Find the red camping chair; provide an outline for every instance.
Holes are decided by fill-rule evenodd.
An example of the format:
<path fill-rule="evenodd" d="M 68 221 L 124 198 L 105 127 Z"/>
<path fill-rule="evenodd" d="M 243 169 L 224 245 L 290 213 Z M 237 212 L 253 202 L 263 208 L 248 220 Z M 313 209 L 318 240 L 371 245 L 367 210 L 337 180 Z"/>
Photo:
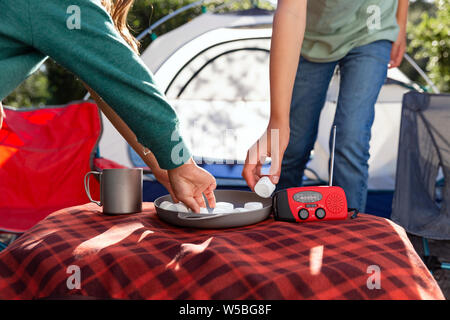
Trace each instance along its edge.
<path fill-rule="evenodd" d="M 111 168 L 123 167 L 105 159 L 93 159 L 102 128 L 100 115 L 96 104 L 88 102 L 70 104 L 65 106 L 18 110 L 5 107 L 6 118 L 0 131 L 0 230 L 13 233 L 22 233 L 56 210 L 89 202 L 84 190 L 83 179 L 85 174 L 92 169 Z M 99 190 L 98 181 L 91 180 L 91 191 L 94 197 L 98 198 Z"/>

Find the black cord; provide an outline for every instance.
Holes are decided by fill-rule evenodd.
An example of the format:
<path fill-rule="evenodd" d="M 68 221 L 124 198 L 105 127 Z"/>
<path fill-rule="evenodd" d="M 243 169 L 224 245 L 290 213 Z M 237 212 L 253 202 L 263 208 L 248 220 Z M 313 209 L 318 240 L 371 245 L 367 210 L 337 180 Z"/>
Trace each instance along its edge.
<path fill-rule="evenodd" d="M 359 211 L 358 209 L 354 208 L 348 208 L 348 212 L 353 212 L 353 213 L 350 217 L 350 219 L 354 219 L 358 217 Z"/>

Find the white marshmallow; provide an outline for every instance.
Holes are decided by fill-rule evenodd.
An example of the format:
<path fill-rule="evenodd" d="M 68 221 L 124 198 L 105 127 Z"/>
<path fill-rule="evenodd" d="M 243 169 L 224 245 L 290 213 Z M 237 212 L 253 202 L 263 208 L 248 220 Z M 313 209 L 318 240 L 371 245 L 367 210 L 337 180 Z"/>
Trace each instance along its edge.
<path fill-rule="evenodd" d="M 203 207 L 200 208 L 200 213 L 207 213 L 205 214 L 209 213 L 207 208 Z"/>
<path fill-rule="evenodd" d="M 227 210 L 231 212 L 232 210 L 233 212 L 234 206 L 232 203 L 225 202 L 217 202 L 215 208 L 219 208 Z"/>
<path fill-rule="evenodd" d="M 249 210 L 245 208 L 242 208 L 238 207 L 240 208 L 236 208 L 235 207 L 234 212 L 244 212 L 249 211 Z"/>
<path fill-rule="evenodd" d="M 181 203 L 176 203 L 169 206 L 166 210 L 174 211 L 179 212 L 187 213 L 191 211 L 191 210 L 186 207 L 186 205 L 180 202 Z"/>
<path fill-rule="evenodd" d="M 217 214 L 221 214 L 228 213 L 231 211 L 224 208 L 216 208 L 218 207 L 214 208 L 213 212 L 211 213 Z"/>
<path fill-rule="evenodd" d="M 158 206 L 162 209 L 166 210 L 173 204 L 169 201 L 164 201 Z"/>
<path fill-rule="evenodd" d="M 263 208 L 263 204 L 260 202 L 247 202 L 246 204 L 245 202 L 244 208 L 248 210 L 256 210 L 261 209 Z"/>
<path fill-rule="evenodd" d="M 257 194 L 261 197 L 265 198 L 269 198 L 275 190 L 276 186 L 271 182 L 269 177 L 265 176 L 258 181 L 259 182 L 255 185 L 254 189 Z"/>

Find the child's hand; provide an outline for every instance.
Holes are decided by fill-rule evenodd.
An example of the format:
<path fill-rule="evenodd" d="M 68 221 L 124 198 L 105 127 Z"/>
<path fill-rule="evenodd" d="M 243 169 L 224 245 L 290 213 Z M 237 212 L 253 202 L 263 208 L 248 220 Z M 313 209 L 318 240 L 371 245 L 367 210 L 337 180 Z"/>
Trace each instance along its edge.
<path fill-rule="evenodd" d="M 205 170 L 201 168 L 191 159 L 187 163 L 177 168 L 168 171 L 168 175 L 173 192 L 177 200 L 181 201 L 196 213 L 200 213 L 200 207 L 207 207 L 202 195 L 204 194 L 210 206 L 211 207 L 215 207 L 215 200 L 214 191 L 216 187 L 216 182 L 213 176 Z"/>
<path fill-rule="evenodd" d="M 389 63 L 389 68 L 394 68 L 399 67 L 403 59 L 406 49 L 407 44 L 406 43 L 406 31 L 402 28 L 400 28 L 400 31 L 397 39 L 392 45 L 390 62 Z"/>
<path fill-rule="evenodd" d="M 277 184 L 278 183 L 281 171 L 281 165 L 284 154 L 285 151 L 289 142 L 290 129 L 288 123 L 281 123 L 271 119 L 264 135 L 249 149 L 243 170 L 242 175 L 253 192 L 256 184 L 261 177 L 261 168 L 264 163 L 266 157 L 271 157 L 271 165 L 269 175 L 268 175 L 273 184 Z"/>

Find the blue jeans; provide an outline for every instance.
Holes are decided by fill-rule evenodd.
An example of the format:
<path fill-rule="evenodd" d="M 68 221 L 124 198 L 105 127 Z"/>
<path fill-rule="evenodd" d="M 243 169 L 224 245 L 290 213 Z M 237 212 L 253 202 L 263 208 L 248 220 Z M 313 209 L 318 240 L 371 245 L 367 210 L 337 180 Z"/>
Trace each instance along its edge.
<path fill-rule="evenodd" d="M 336 66 L 340 68 L 340 87 L 334 123 L 337 127 L 335 160 L 333 184 L 342 187 L 346 194 L 348 206 L 363 211 L 365 207 L 367 195 L 369 144 L 371 136 L 371 128 L 374 118 L 374 107 L 381 88 L 386 78 L 392 43 L 386 40 L 382 40 L 352 49 L 347 55 L 338 61 L 325 63 L 316 63 L 308 61 L 302 57 L 299 64 L 295 81 L 290 112 L 290 140 L 283 159 L 280 181 L 276 189 L 301 186 L 303 173 L 316 140 L 320 114 L 325 102 L 327 91 Z"/>

